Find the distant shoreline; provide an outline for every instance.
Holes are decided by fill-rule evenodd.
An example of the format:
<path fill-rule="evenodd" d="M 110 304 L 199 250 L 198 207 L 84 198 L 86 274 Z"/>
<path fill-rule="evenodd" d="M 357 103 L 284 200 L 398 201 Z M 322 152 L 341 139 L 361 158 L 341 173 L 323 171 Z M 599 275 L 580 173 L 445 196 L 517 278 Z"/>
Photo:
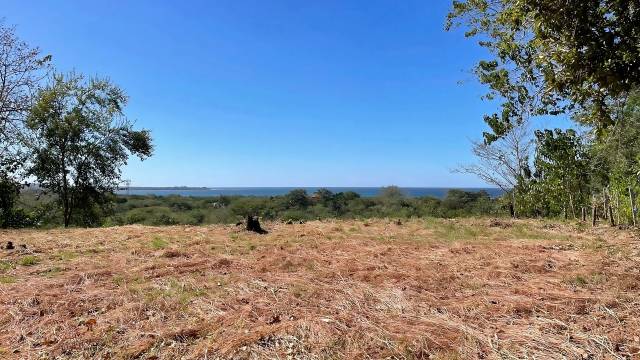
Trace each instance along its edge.
<path fill-rule="evenodd" d="M 163 187 L 155 187 L 135 186 L 131 186 L 129 187 L 119 187 L 118 191 L 119 190 L 128 190 L 126 189 L 133 190 L 208 190 L 212 188 L 207 187 L 191 187 L 185 186 Z"/>
<path fill-rule="evenodd" d="M 346 192 L 354 192 L 363 197 L 373 197 L 377 196 L 383 187 L 136 187 L 132 186 L 127 188 L 120 188 L 117 193 L 121 195 L 178 196 L 208 197 L 229 196 L 243 196 L 264 197 L 279 196 L 284 195 L 295 189 L 303 189 L 310 195 L 319 189 L 323 188 L 335 193 Z M 483 188 L 429 187 L 400 187 L 399 189 L 408 197 L 429 197 L 444 198 L 449 190 L 459 190 L 472 192 L 486 191 L 491 197 L 495 198 L 501 196 L 503 191 L 497 188 Z"/>

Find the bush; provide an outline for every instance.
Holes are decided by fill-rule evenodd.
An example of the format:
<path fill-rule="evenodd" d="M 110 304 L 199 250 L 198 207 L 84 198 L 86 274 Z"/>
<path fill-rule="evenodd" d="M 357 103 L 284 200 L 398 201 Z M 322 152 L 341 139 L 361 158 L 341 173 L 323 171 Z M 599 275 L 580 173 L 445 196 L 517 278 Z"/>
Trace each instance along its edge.
<path fill-rule="evenodd" d="M 499 199 L 493 199 L 485 192 L 469 192 L 458 190 L 451 190 L 443 200 L 431 197 L 408 198 L 396 187 L 384 188 L 380 196 L 364 198 L 353 192 L 335 193 L 325 189 L 320 189 L 310 198 L 304 190 L 294 190 L 284 196 L 260 197 L 226 196 L 205 198 L 173 196 L 164 197 L 156 196 L 130 196 L 116 197 L 112 210 L 93 213 L 87 210 L 89 220 L 99 219 L 99 221 L 83 221 L 90 226 L 106 226 L 130 224 L 161 225 L 174 225 L 178 224 L 193 225 L 220 223 L 231 224 L 243 219 L 248 215 L 257 215 L 266 220 L 308 220 L 334 218 L 392 218 L 431 217 L 449 217 L 479 215 L 491 215 L 501 212 Z M 40 204 L 34 201 L 30 211 L 21 210 L 16 217 L 16 226 L 57 225 L 61 223 L 60 212 L 48 205 L 55 204 L 55 198 L 49 198 L 48 202 Z"/>

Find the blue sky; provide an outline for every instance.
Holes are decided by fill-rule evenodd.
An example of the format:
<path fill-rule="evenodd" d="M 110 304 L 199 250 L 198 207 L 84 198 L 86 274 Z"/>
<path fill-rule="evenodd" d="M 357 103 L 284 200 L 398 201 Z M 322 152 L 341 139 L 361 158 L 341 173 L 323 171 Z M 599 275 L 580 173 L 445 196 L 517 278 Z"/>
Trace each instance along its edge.
<path fill-rule="evenodd" d="M 42 1 L 2 0 L 2 14 L 7 24 L 16 24 L 18 36 L 52 56 L 57 69 L 107 77 L 125 89 L 131 99 L 126 113 L 140 127 L 151 129 L 156 147 L 155 156 L 143 162 L 131 161 L 123 173 L 135 185 L 158 186 L 380 186 L 393 184 L 403 186 L 485 186 L 473 177 L 449 172 L 460 163 L 471 161 L 469 139 L 478 138 L 485 128 L 481 115 L 493 108 L 479 99 L 483 92 L 468 71 L 483 54 L 473 40 L 466 40 L 460 32 L 445 33 L 442 26 L 451 1 L 240 1 Z"/>

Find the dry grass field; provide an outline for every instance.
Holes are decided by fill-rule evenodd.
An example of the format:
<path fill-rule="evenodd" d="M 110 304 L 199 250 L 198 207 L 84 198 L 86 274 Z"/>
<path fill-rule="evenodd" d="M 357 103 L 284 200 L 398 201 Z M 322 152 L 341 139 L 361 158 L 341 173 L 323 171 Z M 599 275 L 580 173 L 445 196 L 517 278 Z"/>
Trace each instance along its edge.
<path fill-rule="evenodd" d="M 602 226 L 594 229 L 573 224 L 481 219 L 449 220 L 421 219 L 400 224 L 389 220 L 312 222 L 303 224 L 266 223 L 269 235 L 257 235 L 233 226 L 120 227 L 95 229 L 0 231 L 0 242 L 14 241 L 16 250 L 0 250 L 0 358 L 121 359 L 332 359 L 336 358 L 451 359 L 623 359 L 640 357 L 640 240 L 632 231 Z"/>

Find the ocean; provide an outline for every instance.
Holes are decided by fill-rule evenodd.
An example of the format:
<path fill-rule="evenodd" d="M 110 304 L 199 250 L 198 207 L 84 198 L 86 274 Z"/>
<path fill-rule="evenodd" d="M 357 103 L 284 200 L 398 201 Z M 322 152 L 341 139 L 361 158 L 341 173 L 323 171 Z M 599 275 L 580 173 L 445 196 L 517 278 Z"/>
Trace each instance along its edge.
<path fill-rule="evenodd" d="M 233 196 L 250 196 L 265 197 L 283 195 L 295 189 L 305 189 L 309 195 L 321 188 L 319 187 L 228 187 L 206 188 L 153 188 L 149 187 L 141 188 L 133 187 L 128 189 L 121 189 L 117 194 L 124 195 L 148 195 L 165 196 L 174 195 L 200 197 L 213 197 L 222 195 Z M 400 189 L 407 197 L 422 197 L 429 196 L 439 198 L 444 198 L 447 192 L 453 188 L 419 187 L 400 187 Z M 380 187 L 325 187 L 334 193 L 352 191 L 357 193 L 363 197 L 372 197 L 378 195 L 381 189 Z M 504 192 L 497 188 L 454 188 L 457 189 L 476 192 L 483 190 L 487 192 L 493 197 L 498 197 Z"/>

